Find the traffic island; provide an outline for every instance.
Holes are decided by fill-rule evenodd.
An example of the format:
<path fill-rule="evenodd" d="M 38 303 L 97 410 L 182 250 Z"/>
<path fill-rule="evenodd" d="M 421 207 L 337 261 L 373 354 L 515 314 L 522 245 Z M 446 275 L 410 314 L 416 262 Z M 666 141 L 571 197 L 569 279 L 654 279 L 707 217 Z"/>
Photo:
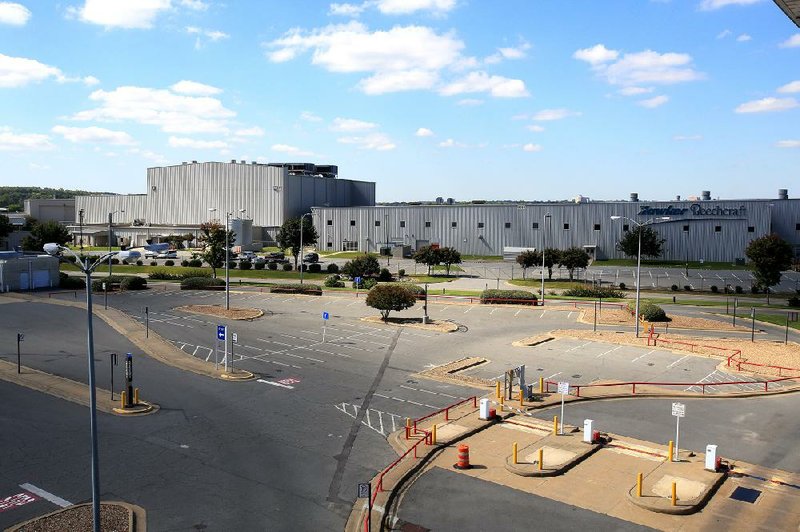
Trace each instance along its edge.
<path fill-rule="evenodd" d="M 51 532 L 88 530 L 92 529 L 92 503 L 87 503 L 67 507 L 35 518 L 5 529 L 8 532 Z M 114 502 L 101 502 L 100 507 L 100 529 L 105 531 L 130 532 L 146 532 L 146 512 L 142 507 L 122 502 Z"/>
<path fill-rule="evenodd" d="M 689 456 L 679 461 L 665 461 L 646 475 L 642 475 L 640 487 L 638 481 L 628 492 L 627 497 L 630 502 L 639 507 L 653 512 L 678 515 L 692 514 L 700 510 L 727 478 L 727 471 L 712 471 L 704 468 L 704 456 Z"/>
<path fill-rule="evenodd" d="M 385 325 L 390 325 L 415 328 L 438 332 L 442 332 L 446 333 L 455 332 L 459 329 L 459 325 L 451 321 L 433 320 L 428 320 L 426 323 L 423 318 L 388 318 L 385 320 L 377 316 L 362 317 L 361 320 L 369 323 Z"/>
<path fill-rule="evenodd" d="M 226 309 L 219 305 L 187 305 L 176 307 L 174 310 L 203 315 L 212 316 L 235 320 L 252 320 L 260 317 L 264 315 L 264 310 L 255 308 L 234 308 Z"/>
<path fill-rule="evenodd" d="M 159 405 L 142 401 L 140 401 L 130 406 L 124 406 L 114 407 L 112 410 L 114 414 L 126 416 L 138 416 L 156 413 L 160 409 Z"/>
<path fill-rule="evenodd" d="M 227 381 L 240 382 L 248 381 L 256 379 L 259 376 L 249 371 L 238 369 L 231 369 L 230 371 L 221 373 L 220 378 Z"/>
<path fill-rule="evenodd" d="M 600 438 L 594 443 L 583 442 L 583 433 L 570 431 L 563 434 L 550 434 L 539 440 L 520 449 L 516 454 L 512 452 L 506 459 L 505 468 L 510 472 L 520 476 L 529 477 L 547 477 L 561 475 L 596 452 L 604 446 L 605 439 Z"/>

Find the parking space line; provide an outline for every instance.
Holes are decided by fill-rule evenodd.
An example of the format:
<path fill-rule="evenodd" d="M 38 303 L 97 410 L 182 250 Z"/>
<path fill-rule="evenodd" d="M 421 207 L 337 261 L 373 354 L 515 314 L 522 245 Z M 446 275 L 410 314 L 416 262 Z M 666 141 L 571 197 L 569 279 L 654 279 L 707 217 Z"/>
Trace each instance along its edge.
<path fill-rule="evenodd" d="M 563 372 L 558 372 L 556 373 L 551 375 L 547 377 L 545 377 L 545 381 L 546 380 L 550 379 L 556 376 L 561 374 Z"/>
<path fill-rule="evenodd" d="M 622 348 L 623 346 L 621 345 L 599 354 L 595 357 L 598 358 L 602 357 L 605 355 L 618 350 Z"/>
<path fill-rule="evenodd" d="M 653 349 L 639 356 L 632 360 L 631 359 L 631 363 L 639 360 L 656 351 L 657 350 Z"/>
<path fill-rule="evenodd" d="M 686 355 L 681 358 L 668 365 L 667 368 L 670 368 L 676 365 L 687 358 L 689 358 L 690 355 Z"/>
<path fill-rule="evenodd" d="M 22 488 L 62 508 L 65 508 L 72 505 L 72 503 L 68 501 L 29 483 L 27 483 L 18 485 Z"/>

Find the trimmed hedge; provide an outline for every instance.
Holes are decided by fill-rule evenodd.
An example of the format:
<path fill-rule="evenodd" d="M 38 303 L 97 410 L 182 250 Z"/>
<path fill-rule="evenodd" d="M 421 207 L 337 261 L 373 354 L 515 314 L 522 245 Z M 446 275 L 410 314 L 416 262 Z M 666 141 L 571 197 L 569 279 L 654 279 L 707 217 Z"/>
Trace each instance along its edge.
<path fill-rule="evenodd" d="M 183 271 L 169 271 L 163 268 L 155 269 L 150 271 L 148 278 L 152 280 L 179 280 L 194 277 L 211 277 L 211 272 L 203 269 L 191 269 Z"/>
<path fill-rule="evenodd" d="M 86 289 L 85 281 L 83 278 L 70 276 L 63 272 L 59 272 L 59 284 L 60 288 L 67 289 Z"/>
<path fill-rule="evenodd" d="M 196 259 L 196 258 L 189 261 L 188 262 L 188 266 L 190 267 L 197 268 L 202 267 L 203 263 L 201 259 Z"/>
<path fill-rule="evenodd" d="M 147 288 L 147 281 L 145 278 L 136 276 L 128 276 L 130 277 L 125 277 L 121 280 L 120 285 L 120 290 L 143 290 Z"/>
<path fill-rule="evenodd" d="M 269 262 L 267 265 L 267 267 L 268 269 L 273 271 L 277 270 L 277 263 L 273 262 Z"/>
<path fill-rule="evenodd" d="M 174 261 L 170 259 L 171 260 L 167 260 L 164 262 L 164 266 L 170 267 L 175 265 Z"/>
<path fill-rule="evenodd" d="M 562 295 L 570 297 L 580 297 L 603 298 L 625 298 L 626 294 L 622 292 L 616 291 L 610 288 L 596 288 L 572 288 L 564 291 Z"/>
<path fill-rule="evenodd" d="M 389 282 L 393 280 L 391 273 L 387 268 L 382 268 L 377 278 L 378 282 L 385 282 L 383 283 Z"/>
<path fill-rule="evenodd" d="M 225 282 L 223 279 L 210 277 L 187 277 L 182 280 L 180 284 L 181 290 L 188 290 L 192 289 L 196 290 L 213 289 L 221 288 L 225 286 Z"/>
<path fill-rule="evenodd" d="M 188 267 L 189 265 L 189 261 L 185 259 L 183 259 L 180 264 L 183 267 Z"/>
<path fill-rule="evenodd" d="M 640 315 L 643 319 L 649 322 L 661 322 L 670 321 L 665 312 L 660 306 L 648 301 L 642 301 L 639 308 Z M 635 312 L 635 302 L 631 302 L 627 305 L 631 312 Z"/>
<path fill-rule="evenodd" d="M 800 297 L 796 296 L 793 296 L 788 298 L 788 306 L 794 308 L 800 308 Z"/>
<path fill-rule="evenodd" d="M 313 284 L 283 284 L 279 285 L 271 286 L 270 293 L 288 293 L 293 294 L 316 295 L 322 295 L 322 289 L 319 285 Z"/>
<path fill-rule="evenodd" d="M 255 270 L 263 270 L 265 267 L 265 263 L 263 262 L 257 262 L 253 264 Z"/>
<path fill-rule="evenodd" d="M 509 304 L 532 305 L 536 305 L 538 299 L 536 295 L 530 292 L 519 290 L 505 290 L 489 289 L 481 292 L 481 304 Z"/>
<path fill-rule="evenodd" d="M 355 282 L 352 283 L 352 288 L 357 289 L 364 289 L 368 290 L 372 288 L 377 285 L 376 279 L 372 278 L 362 278 L 360 285 L 357 286 Z"/>
<path fill-rule="evenodd" d="M 242 260 L 239 265 L 240 270 L 249 270 L 252 268 L 252 264 L 250 261 L 246 260 Z"/>
<path fill-rule="evenodd" d="M 319 263 L 311 263 L 308 267 L 308 271 L 311 273 L 321 273 L 322 267 L 323 266 Z"/>
<path fill-rule="evenodd" d="M 345 286 L 345 283 L 341 280 L 341 276 L 337 274 L 334 274 L 327 277 L 324 282 L 324 286 L 330 288 L 341 288 Z"/>
<path fill-rule="evenodd" d="M 340 268 L 339 268 L 338 264 L 334 263 L 329 263 L 326 267 L 326 272 L 332 274 L 339 273 Z"/>
<path fill-rule="evenodd" d="M 137 290 L 146 288 L 146 279 L 135 276 L 123 276 L 113 275 L 109 276 L 102 276 L 92 281 L 92 292 L 103 292 L 103 283 L 106 283 L 108 291 L 114 290 L 114 288 L 118 288 L 122 290 Z M 140 279 L 140 281 L 131 281 L 131 279 Z"/>
<path fill-rule="evenodd" d="M 283 271 L 292 271 L 293 267 L 292 264 L 287 262 L 288 263 L 284 263 L 282 267 Z"/>

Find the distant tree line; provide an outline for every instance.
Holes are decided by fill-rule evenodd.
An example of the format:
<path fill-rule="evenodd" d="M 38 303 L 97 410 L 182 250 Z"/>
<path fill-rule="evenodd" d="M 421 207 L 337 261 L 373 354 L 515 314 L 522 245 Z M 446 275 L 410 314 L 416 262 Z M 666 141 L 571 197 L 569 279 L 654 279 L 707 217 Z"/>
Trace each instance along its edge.
<path fill-rule="evenodd" d="M 21 212 L 24 208 L 24 201 L 27 199 L 70 199 L 80 195 L 101 194 L 109 194 L 104 192 L 93 192 L 81 190 L 75 190 L 59 188 L 37 187 L 22 187 L 0 186 L 0 207 L 7 208 L 9 212 Z"/>

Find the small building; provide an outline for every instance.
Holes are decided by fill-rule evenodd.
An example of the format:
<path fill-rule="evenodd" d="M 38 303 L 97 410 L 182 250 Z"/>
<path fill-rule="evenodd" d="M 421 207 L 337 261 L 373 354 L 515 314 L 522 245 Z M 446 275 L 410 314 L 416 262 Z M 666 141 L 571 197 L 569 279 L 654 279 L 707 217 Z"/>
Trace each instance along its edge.
<path fill-rule="evenodd" d="M 0 252 L 0 292 L 35 290 L 39 288 L 54 288 L 59 286 L 59 259 L 46 255 L 25 255 L 15 252 Z"/>

